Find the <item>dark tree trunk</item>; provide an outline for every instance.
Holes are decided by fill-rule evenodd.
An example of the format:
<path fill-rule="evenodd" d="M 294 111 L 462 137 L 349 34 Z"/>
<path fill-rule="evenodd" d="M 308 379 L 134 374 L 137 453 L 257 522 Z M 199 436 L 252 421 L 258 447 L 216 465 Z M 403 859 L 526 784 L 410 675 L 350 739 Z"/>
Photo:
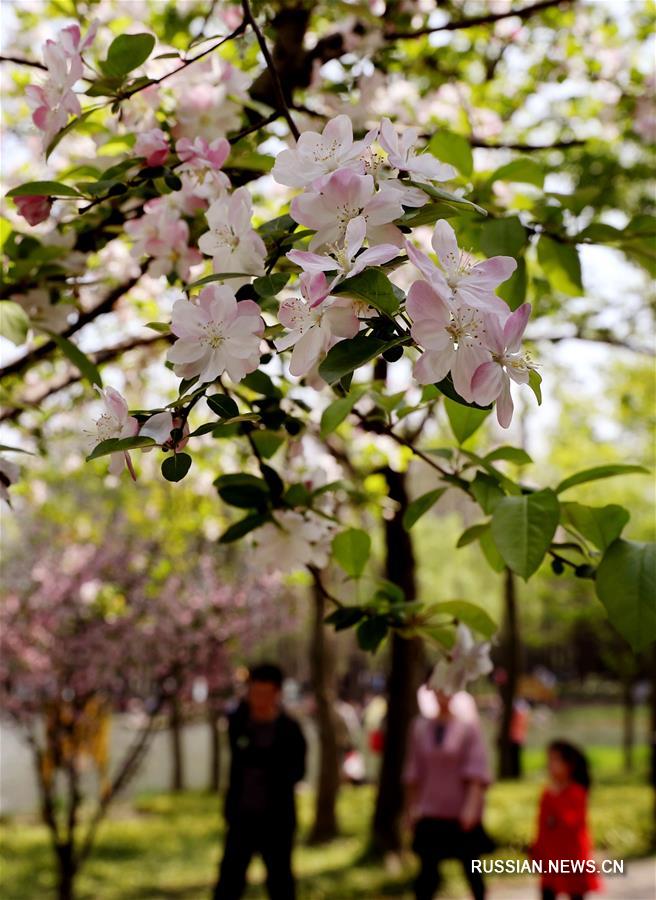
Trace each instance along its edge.
<path fill-rule="evenodd" d="M 323 621 L 326 613 L 325 595 L 316 584 L 313 591 L 313 618 L 309 650 L 311 679 L 316 708 L 316 717 L 319 745 L 319 768 L 314 820 L 309 839 L 310 843 L 321 843 L 333 839 L 338 833 L 336 803 L 340 783 L 339 760 L 339 750 L 337 740 L 334 704 L 333 675 L 333 663 L 329 640 Z"/>
<path fill-rule="evenodd" d="M 421 682 L 423 659 L 423 645 L 420 639 L 404 639 L 395 634 L 391 638 L 391 663 L 388 684 L 388 704 L 385 741 L 372 829 L 372 850 L 377 853 L 399 852 L 402 844 L 400 823 L 404 805 L 402 773 L 410 724 L 417 711 L 417 691 Z M 415 561 L 411 537 L 402 524 L 403 516 L 409 504 L 404 475 L 387 468 L 385 472 L 390 497 L 397 505 L 394 516 L 385 522 L 386 566 L 386 578 L 402 588 L 407 603 L 416 599 Z"/>
<path fill-rule="evenodd" d="M 650 713 L 650 768 L 649 779 L 653 794 L 653 804 L 652 837 L 651 842 L 652 848 L 656 848 L 656 643 L 652 646 L 651 657 L 651 682 Z"/>
<path fill-rule="evenodd" d="M 208 792 L 218 793 L 220 791 L 221 775 L 221 743 L 220 716 L 215 710 L 210 708 L 208 715 L 208 726 L 210 733 L 210 761 L 209 765 Z"/>
<path fill-rule="evenodd" d="M 171 706 L 169 722 L 169 730 L 171 742 L 171 789 L 174 793 L 185 789 L 185 780 L 182 720 L 180 705 L 177 699 L 171 700 Z"/>
<path fill-rule="evenodd" d="M 502 705 L 502 710 L 498 736 L 498 775 L 500 779 L 515 779 L 519 777 L 517 751 L 511 741 L 511 726 L 520 672 L 520 634 L 514 574 L 506 569 L 504 581 L 504 616 L 501 634 L 500 661 L 506 676 L 499 688 Z"/>
<path fill-rule="evenodd" d="M 629 677 L 623 681 L 623 766 L 626 773 L 632 772 L 634 767 L 635 723 L 635 705 L 633 689 L 633 679 Z"/>
<path fill-rule="evenodd" d="M 73 900 L 74 896 L 74 884 L 76 872 L 76 868 L 74 860 L 73 847 L 69 844 L 60 844 L 56 847 L 56 851 L 58 866 L 58 873 L 57 894 L 58 900 Z"/>

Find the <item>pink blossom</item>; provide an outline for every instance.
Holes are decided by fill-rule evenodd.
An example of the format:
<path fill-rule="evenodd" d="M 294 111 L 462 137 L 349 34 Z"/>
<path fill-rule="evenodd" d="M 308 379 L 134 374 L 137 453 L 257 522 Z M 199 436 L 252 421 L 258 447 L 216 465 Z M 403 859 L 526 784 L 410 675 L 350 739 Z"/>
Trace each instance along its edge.
<path fill-rule="evenodd" d="M 136 418 L 129 415 L 127 402 L 121 394 L 112 387 L 108 387 L 103 390 L 98 389 L 104 405 L 104 410 L 100 416 L 95 422 L 97 432 L 95 441 L 99 443 L 112 438 L 125 438 L 137 435 L 139 426 Z M 136 479 L 129 451 L 111 453 L 111 460 L 109 470 L 113 475 L 119 475 L 126 465 L 132 478 Z"/>
<path fill-rule="evenodd" d="M 429 153 L 417 154 L 416 145 L 421 130 L 414 128 L 405 129 L 399 137 L 389 118 L 382 118 L 379 142 L 388 155 L 389 164 L 395 168 L 408 173 L 420 182 L 431 181 L 444 181 L 454 178 L 457 171 L 450 165 L 442 163 Z"/>
<path fill-rule="evenodd" d="M 210 230 L 199 238 L 199 247 L 204 253 L 213 257 L 214 271 L 218 273 L 243 273 L 247 276 L 264 274 L 264 262 L 266 255 L 266 248 L 262 239 L 251 226 L 252 208 L 251 195 L 246 187 L 241 187 L 229 195 L 220 197 L 211 204 L 206 215 Z M 230 280 L 236 287 L 250 280 L 246 277 L 240 280 Z"/>
<path fill-rule="evenodd" d="M 397 241 L 399 233 L 397 228 L 389 224 L 404 214 L 399 192 L 383 188 L 376 193 L 373 176 L 369 175 L 359 175 L 349 169 L 341 169 L 324 179 L 316 190 L 308 191 L 294 198 L 291 204 L 290 214 L 295 221 L 317 231 L 309 246 L 311 251 L 323 246 L 341 243 L 345 239 L 347 224 L 353 219 L 360 216 L 364 217 L 370 244 Z"/>
<path fill-rule="evenodd" d="M 282 301 L 279 312 L 279 320 L 289 330 L 287 334 L 275 341 L 276 348 L 280 351 L 293 347 L 289 373 L 295 376 L 304 376 L 317 364 L 337 338 L 352 338 L 359 332 L 360 324 L 351 302 L 344 299 L 326 298 L 328 291 L 327 281 L 323 273 L 304 273 L 301 277 L 301 291 L 304 299 L 296 297 Z"/>
<path fill-rule="evenodd" d="M 196 300 L 177 300 L 173 307 L 171 331 L 179 338 L 167 354 L 168 360 L 174 363 L 174 372 L 184 378 L 198 376 L 201 383 L 213 381 L 226 371 L 233 382 L 238 382 L 258 367 L 260 356 L 260 341 L 264 326 L 258 305 L 252 300 L 237 301 L 233 292 L 225 285 L 212 284 L 203 289 Z"/>
<path fill-rule="evenodd" d="M 368 266 L 382 265 L 397 256 L 399 251 L 397 246 L 390 244 L 381 244 L 365 250 L 356 257 L 363 245 L 366 234 L 366 221 L 363 216 L 358 216 L 349 222 L 346 229 L 343 246 L 330 248 L 332 255 L 321 255 L 313 252 L 292 250 L 286 256 L 308 273 L 337 271 L 337 273 L 330 285 L 330 289 L 345 278 L 353 277 L 361 272 Z"/>
<path fill-rule="evenodd" d="M 41 85 L 28 85 L 25 90 L 27 100 L 34 111 L 32 116 L 34 124 L 44 133 L 46 147 L 58 132 L 67 124 L 69 115 L 79 115 L 81 111 L 80 103 L 71 88 L 82 77 L 83 69 L 81 53 L 93 40 L 98 24 L 94 21 L 86 38 L 82 42 L 79 26 L 74 25 L 61 30 L 56 41 L 48 40 L 43 47 L 43 55 L 48 75 L 46 81 Z"/>
<path fill-rule="evenodd" d="M 354 141 L 351 119 L 346 115 L 340 115 L 327 122 L 322 134 L 310 131 L 301 134 L 294 148 L 285 150 L 278 154 L 271 174 L 278 183 L 292 187 L 307 187 L 319 178 L 337 170 L 347 168 L 364 175 L 363 152 L 370 146 L 377 134 L 376 130 L 369 131 L 363 140 Z"/>
<path fill-rule="evenodd" d="M 191 168 L 221 169 L 230 152 L 230 143 L 224 138 L 218 138 L 210 143 L 202 137 L 196 137 L 193 141 L 186 137 L 176 141 L 176 151 L 181 161 Z"/>
<path fill-rule="evenodd" d="M 138 135 L 134 147 L 135 155 L 146 158 L 146 164 L 153 167 L 162 165 L 166 160 L 170 151 L 167 134 L 161 129 L 157 128 L 153 128 Z"/>
<path fill-rule="evenodd" d="M 332 537 L 337 529 L 335 524 L 310 510 L 302 513 L 294 510 L 285 510 L 278 513 L 274 522 L 269 522 L 254 531 L 251 536 L 257 564 L 267 572 L 290 572 L 309 566 L 323 568 L 328 564 Z"/>
<path fill-rule="evenodd" d="M 520 353 L 521 342 L 531 311 L 531 304 L 525 303 L 508 317 L 503 326 L 496 315 L 485 316 L 487 346 L 491 353 L 492 359 L 479 366 L 474 373 L 471 384 L 471 390 L 474 400 L 481 405 L 487 405 L 496 400 L 497 417 L 500 425 L 506 429 L 511 423 L 514 408 L 510 388 L 510 380 L 522 385 L 529 382 L 530 370 L 534 367 L 526 356 Z"/>
<path fill-rule="evenodd" d="M 167 196 L 148 201 L 144 206 L 144 215 L 138 219 L 127 221 L 124 229 L 134 242 L 132 255 L 137 258 L 147 255 L 153 258 L 148 270 L 154 277 L 165 275 L 174 270 L 185 280 L 189 277 L 190 268 L 202 261 L 202 256 L 196 249 L 189 246 L 189 227 L 167 201 Z"/>
<path fill-rule="evenodd" d="M 518 266 L 516 260 L 506 256 L 497 256 L 477 263 L 468 253 L 459 250 L 456 237 L 453 229 L 446 220 L 439 220 L 435 226 L 432 242 L 432 246 L 438 257 L 441 268 L 437 267 L 425 253 L 416 249 L 410 242 L 406 241 L 406 247 L 409 258 L 435 290 L 444 300 L 487 309 L 502 314 L 507 312 L 507 305 L 493 293 L 498 285 L 509 278 Z"/>
<path fill-rule="evenodd" d="M 490 353 L 484 344 L 485 332 L 482 314 L 475 308 L 464 306 L 452 309 L 427 281 L 417 281 L 411 287 L 407 297 L 406 308 L 413 321 L 411 332 L 413 339 L 425 350 L 415 365 L 415 377 L 420 384 L 438 383 L 451 373 L 455 389 L 462 398 L 468 402 L 472 400 L 471 380 L 474 373 L 480 365 L 490 359 Z"/>
<path fill-rule="evenodd" d="M 167 411 L 163 411 L 150 416 L 138 431 L 140 436 L 151 438 L 160 446 L 177 451 L 183 450 L 187 443 L 190 430 L 187 421 L 182 428 L 182 437 L 176 442 L 170 433 L 175 429 L 180 429 L 182 425 L 181 418 Z M 147 446 L 144 451 L 151 450 Z"/>
<path fill-rule="evenodd" d="M 18 213 L 25 218 L 30 225 L 36 225 L 44 221 L 49 217 L 52 205 L 52 201 L 49 197 L 40 195 L 15 196 L 14 201 L 18 209 Z"/>

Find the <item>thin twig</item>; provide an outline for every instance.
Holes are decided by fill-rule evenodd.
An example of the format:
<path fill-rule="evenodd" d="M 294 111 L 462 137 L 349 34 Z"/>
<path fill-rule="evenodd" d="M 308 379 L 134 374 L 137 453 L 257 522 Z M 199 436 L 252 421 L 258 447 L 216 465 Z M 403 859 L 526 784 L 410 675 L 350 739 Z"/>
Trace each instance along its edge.
<path fill-rule="evenodd" d="M 249 23 L 255 34 L 267 67 L 270 73 L 279 109 L 286 120 L 292 134 L 297 141 L 300 136 L 300 133 L 294 121 L 286 100 L 284 94 L 278 71 L 275 66 L 264 36 L 255 19 L 250 6 L 249 0 L 242 0 L 242 6 L 244 13 L 244 21 Z"/>
<path fill-rule="evenodd" d="M 244 32 L 246 28 L 246 24 L 244 21 L 229 34 L 211 46 L 190 59 L 183 60 L 182 64 L 176 68 L 156 79 L 149 79 L 147 83 L 138 86 L 131 90 L 119 94 L 118 99 L 123 100 L 132 96 L 145 88 L 160 84 L 167 79 L 182 71 L 192 64 L 213 52 L 225 43 L 235 38 Z"/>
<path fill-rule="evenodd" d="M 392 31 L 384 34 L 385 39 L 389 41 L 400 39 L 407 39 L 420 37 L 440 32 L 460 30 L 482 25 L 493 24 L 499 21 L 510 18 L 518 18 L 522 20 L 529 18 L 543 10 L 563 4 L 570 4 L 575 0 L 542 0 L 536 4 L 517 10 L 511 10 L 501 13 L 492 13 L 460 19 L 453 20 L 441 26 L 420 28 L 413 31 Z"/>
<path fill-rule="evenodd" d="M 19 65 L 22 65 L 43 70 L 47 70 L 46 65 L 40 62 L 26 59 L 9 55 L 0 55 L 0 62 L 7 62 Z"/>

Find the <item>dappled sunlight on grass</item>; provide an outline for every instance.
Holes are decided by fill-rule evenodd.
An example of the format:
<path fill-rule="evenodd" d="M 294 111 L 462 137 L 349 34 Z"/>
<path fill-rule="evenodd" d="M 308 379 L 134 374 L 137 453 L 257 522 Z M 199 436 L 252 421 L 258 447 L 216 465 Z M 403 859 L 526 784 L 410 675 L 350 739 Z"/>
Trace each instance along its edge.
<path fill-rule="evenodd" d="M 218 865 L 222 827 L 219 798 L 205 793 L 191 793 L 143 795 L 133 805 L 117 809 L 101 830 L 98 846 L 79 879 L 79 900 L 203 900 L 208 896 Z M 342 835 L 332 843 L 317 847 L 304 844 L 312 814 L 312 795 L 305 791 L 299 796 L 301 831 L 295 858 L 300 900 L 368 900 L 409 897 L 408 887 L 415 865 L 409 853 L 400 872 L 391 876 L 380 863 L 363 863 L 374 793 L 371 787 L 342 789 L 339 806 Z M 598 848 L 618 857 L 640 856 L 648 852 L 651 796 L 648 788 L 640 784 L 622 785 L 601 783 L 592 791 L 591 820 Z M 53 878 L 45 828 L 12 820 L 2 826 L 3 900 L 47 900 L 52 894 Z M 532 838 L 540 783 L 536 773 L 528 782 L 495 784 L 490 791 L 487 826 L 500 845 L 499 856 L 517 856 Z M 250 871 L 249 900 L 261 900 L 265 895 L 263 888 L 264 870 L 258 859 Z M 464 883 L 456 863 L 445 865 L 449 896 L 464 895 Z M 608 749 L 606 764 L 619 762 L 618 752 Z"/>

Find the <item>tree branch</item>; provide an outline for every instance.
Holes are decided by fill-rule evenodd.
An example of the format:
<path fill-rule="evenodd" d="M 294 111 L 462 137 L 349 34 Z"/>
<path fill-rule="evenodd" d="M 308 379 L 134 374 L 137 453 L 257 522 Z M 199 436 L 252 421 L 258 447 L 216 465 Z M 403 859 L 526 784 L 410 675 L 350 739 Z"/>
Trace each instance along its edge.
<path fill-rule="evenodd" d="M 428 35 L 439 32 L 460 30 L 482 25 L 492 24 L 508 18 L 518 18 L 523 21 L 544 10 L 553 7 L 574 2 L 574 0 L 540 0 L 542 1 L 518 10 L 512 10 L 501 13 L 492 13 L 460 19 L 453 20 L 441 26 L 421 28 L 413 31 L 395 31 L 387 32 L 384 36 L 386 40 L 409 39 Z"/>
<path fill-rule="evenodd" d="M 50 384 L 37 394 L 30 396 L 25 396 L 18 401 L 20 405 L 7 408 L 0 413 L 0 423 L 16 420 L 23 412 L 39 407 L 41 403 L 50 397 L 83 380 L 83 376 L 78 372 L 69 372 L 61 381 Z M 132 350 L 151 346 L 163 341 L 170 341 L 169 335 L 156 334 L 152 337 L 130 339 L 108 348 L 88 355 L 92 362 L 98 365 L 112 361 Z"/>
<path fill-rule="evenodd" d="M 249 23 L 256 37 L 272 80 L 273 87 L 279 110 L 287 122 L 291 132 L 296 140 L 300 137 L 300 133 L 294 121 L 285 97 L 278 72 L 275 66 L 264 36 L 255 19 L 250 6 L 249 0 L 242 0 L 242 6 L 244 13 L 244 22 Z"/>
<path fill-rule="evenodd" d="M 112 310 L 117 301 L 137 284 L 145 271 L 145 264 L 138 275 L 112 290 L 98 305 L 80 315 L 77 321 L 61 334 L 67 338 L 76 333 L 99 316 Z M 36 362 L 45 358 L 55 351 L 57 345 L 54 340 L 48 340 L 38 346 L 33 350 L 0 369 L 0 379 L 19 374 Z"/>
<path fill-rule="evenodd" d="M 7 62 L 19 65 L 22 65 L 43 70 L 48 70 L 44 63 L 10 55 L 0 55 L 0 62 Z"/>

